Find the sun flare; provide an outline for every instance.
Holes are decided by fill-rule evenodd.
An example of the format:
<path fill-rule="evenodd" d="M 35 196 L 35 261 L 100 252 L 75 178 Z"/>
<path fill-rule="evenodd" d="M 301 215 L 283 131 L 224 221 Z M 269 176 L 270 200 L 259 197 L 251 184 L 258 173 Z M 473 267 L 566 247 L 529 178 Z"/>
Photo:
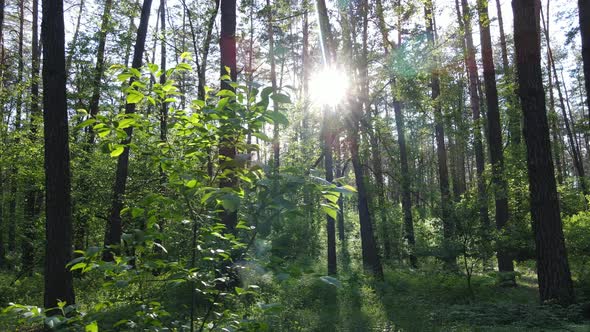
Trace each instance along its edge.
<path fill-rule="evenodd" d="M 321 70 L 313 75 L 310 84 L 312 100 L 315 103 L 321 106 L 326 105 L 333 107 L 340 103 L 344 99 L 348 86 L 348 79 L 344 71 L 336 67 L 329 67 Z"/>

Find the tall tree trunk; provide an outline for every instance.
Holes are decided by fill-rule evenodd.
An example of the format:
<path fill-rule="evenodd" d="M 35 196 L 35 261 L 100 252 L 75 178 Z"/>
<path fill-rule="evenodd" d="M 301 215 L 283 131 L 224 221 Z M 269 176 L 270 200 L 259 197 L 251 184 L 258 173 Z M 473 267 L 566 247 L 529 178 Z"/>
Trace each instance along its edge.
<path fill-rule="evenodd" d="M 488 141 L 492 167 L 492 180 L 494 185 L 495 205 L 495 216 L 496 226 L 499 231 L 502 231 L 506 225 L 509 217 L 507 184 L 504 178 L 504 163 L 502 135 L 502 127 L 500 119 L 500 115 L 495 70 L 493 59 L 492 43 L 489 24 L 490 24 L 487 0 L 478 0 L 478 6 L 481 46 L 483 65 L 483 70 L 487 107 Z M 511 273 L 506 279 L 511 285 L 515 285 L 515 279 L 513 275 L 514 269 L 512 258 L 505 248 L 498 248 L 497 255 L 499 273 Z"/>
<path fill-rule="evenodd" d="M 581 157 L 581 153 L 578 148 L 572 127 L 568 118 L 567 113 L 566 105 L 562 91 L 553 56 L 550 44 L 550 34 L 547 25 L 546 25 L 542 7 L 540 7 L 541 19 L 543 26 L 543 30 L 546 38 L 548 57 L 548 62 L 550 65 L 549 70 L 552 70 L 555 80 L 555 84 L 557 88 L 561 111 L 566 130 L 566 132 L 572 153 L 573 164 L 580 182 L 581 188 L 584 195 L 588 195 L 588 190 L 586 185 L 584 167 Z"/>
<path fill-rule="evenodd" d="M 401 101 L 398 101 L 396 87 L 392 82 L 391 87 L 391 94 L 393 99 L 393 107 L 400 154 L 400 169 L 402 196 L 401 202 L 402 206 L 404 225 L 404 236 L 408 246 L 410 263 L 413 268 L 417 267 L 417 259 L 415 253 L 415 238 L 412 212 L 411 191 L 411 176 L 409 171 L 405 133 L 405 127 Z M 382 37 L 385 55 L 389 57 L 390 51 L 390 47 L 394 47 L 395 43 L 389 41 L 388 33 L 384 17 L 383 9 L 381 0 L 376 0 L 378 24 Z M 401 1 L 397 1 L 398 10 L 400 10 L 398 23 L 400 30 L 402 24 Z M 401 45 L 401 32 L 399 32 L 397 45 Z M 393 74 L 390 74 L 392 81 L 394 80 Z"/>
<path fill-rule="evenodd" d="M 473 42 L 471 22 L 471 12 L 467 0 L 461 0 L 465 42 L 466 49 L 465 54 L 469 80 L 469 85 L 470 103 L 473 119 L 474 150 L 475 152 L 477 179 L 478 199 L 478 204 L 480 220 L 486 229 L 489 225 L 489 218 L 487 204 L 487 196 L 484 176 L 485 164 L 484 150 L 482 140 L 481 126 L 482 120 L 480 116 L 480 94 L 478 88 L 479 80 L 477 66 L 475 58 L 476 51 Z"/>
<path fill-rule="evenodd" d="M 228 74 L 225 67 L 229 68 L 231 81 L 235 82 L 237 79 L 236 54 L 236 0 L 221 0 L 221 14 L 220 46 L 221 60 L 220 73 L 222 77 Z M 237 154 L 235 144 L 230 137 L 223 137 L 220 142 L 219 153 L 222 170 L 228 170 L 232 172 L 233 167 L 227 162 L 233 160 Z M 224 210 L 222 218 L 222 222 L 228 230 L 233 230 L 237 223 L 237 211 Z M 220 181 L 220 188 L 234 188 L 239 184 L 236 175 L 231 174 Z M 235 90 L 228 81 L 221 79 L 221 89 L 233 91 Z"/>
<path fill-rule="evenodd" d="M 84 9 L 84 4 L 85 0 L 80 0 L 80 2 L 76 25 L 71 43 L 71 46 L 69 50 L 68 49 L 68 54 L 66 60 L 66 71 L 69 75 L 69 72 L 71 68 L 71 64 L 76 48 L 78 41 L 81 22 L 82 17 Z M 109 1 L 111 0 L 106 0 Z"/>
<path fill-rule="evenodd" d="M 454 268 L 456 264 L 456 256 L 451 247 L 450 243 L 454 237 L 455 227 L 452 217 L 452 210 L 449 186 L 449 178 L 447 162 L 447 153 L 445 145 L 444 132 L 444 126 L 442 108 L 438 99 L 440 95 L 440 81 L 438 72 L 436 68 L 438 65 L 438 60 L 434 58 L 434 67 L 431 73 L 431 88 L 432 90 L 431 97 L 434 103 L 434 119 L 438 168 L 439 181 L 441 196 L 441 204 L 443 228 L 444 245 L 449 252 L 446 253 L 444 260 L 449 268 Z M 433 5 L 432 0 L 426 0 L 424 9 L 426 21 L 426 32 L 428 41 L 432 50 L 436 46 L 433 14 Z"/>
<path fill-rule="evenodd" d="M 323 113 L 322 126 L 324 162 L 327 181 L 332 182 L 334 169 L 333 164 L 333 144 L 335 135 L 333 125 L 333 113 L 329 106 L 323 105 Z M 316 8 L 319 21 L 322 55 L 323 64 L 324 68 L 328 68 L 333 60 L 332 37 L 331 29 L 325 2 L 324 0 L 317 0 L 316 4 Z M 330 215 L 326 215 L 327 248 L 328 270 L 328 274 L 335 275 L 337 271 L 336 242 L 335 227 L 335 220 Z"/>
<path fill-rule="evenodd" d="M 166 43 L 167 39 L 166 34 L 166 0 L 160 0 L 160 10 L 161 32 L 162 36 L 161 45 L 161 58 L 160 67 L 162 74 L 160 77 L 160 84 L 164 85 L 167 79 L 166 74 L 166 68 L 167 56 Z M 161 142 L 167 142 L 168 112 L 168 102 L 163 101 L 161 106 L 160 113 L 160 138 Z M 166 180 L 166 176 L 161 166 L 160 167 L 160 177 L 161 183 L 163 186 Z"/>
<path fill-rule="evenodd" d="M 272 86 L 273 93 L 278 93 L 277 89 L 276 68 L 274 37 L 273 16 L 272 14 L 273 10 L 270 0 L 266 0 L 266 10 L 268 10 L 268 27 L 270 70 L 271 88 Z M 273 129 L 272 145 L 273 153 L 273 169 L 276 176 L 278 172 L 280 164 L 280 149 L 279 124 L 275 122 Z M 273 109 L 275 113 L 279 112 L 278 102 L 273 102 Z"/>
<path fill-rule="evenodd" d="M 586 101 L 588 112 L 588 121 L 590 121 L 590 0 L 578 0 L 579 18 L 580 29 L 582 44 L 582 52 L 583 66 L 584 78 L 586 94 Z"/>
<path fill-rule="evenodd" d="M 347 12 L 341 11 L 342 20 L 343 40 L 343 47 L 346 55 L 350 60 L 349 64 L 351 73 L 359 73 L 358 77 L 351 77 L 351 85 L 356 91 L 348 96 L 348 104 L 350 108 L 350 114 L 347 118 L 349 149 L 355 177 L 355 181 L 357 188 L 357 206 L 359 218 L 363 266 L 366 272 L 370 273 L 379 279 L 383 279 L 383 271 L 375 239 L 371 215 L 369 207 L 369 200 L 364 169 L 360 157 L 359 151 L 360 129 L 360 121 L 364 114 L 363 107 L 363 103 L 367 104 L 368 96 L 363 94 L 367 92 L 363 86 L 366 85 L 366 77 L 363 73 L 363 68 L 360 68 L 362 64 L 366 64 L 366 59 L 361 59 L 365 54 L 359 55 L 355 48 L 353 42 L 356 38 L 354 27 L 357 25 L 354 13 L 350 17 L 350 23 Z M 368 10 L 366 1 L 363 1 L 362 5 L 361 13 L 363 21 L 367 21 Z M 362 35 L 366 35 L 365 30 Z M 366 22 L 360 22 L 364 25 Z"/>
<path fill-rule="evenodd" d="M 540 45 L 540 29 L 539 14 L 541 5 L 539 0 L 513 0 L 512 4 L 514 15 L 514 35 L 518 76 L 519 94 L 524 115 L 524 134 L 527 151 L 527 158 L 531 206 L 532 226 L 535 237 L 538 281 L 541 301 L 555 301 L 565 305 L 574 302 L 574 293 L 565 245 L 560 214 L 559 201 L 556 186 L 550 144 L 541 66 Z"/>
<path fill-rule="evenodd" d="M 506 38 L 505 36 L 503 18 L 500 0 L 495 0 L 496 4 L 497 13 L 499 29 L 500 37 L 500 41 L 502 61 L 502 66 L 503 74 L 508 74 L 509 64 L 507 46 Z"/>
<path fill-rule="evenodd" d="M 205 96 L 206 76 L 210 46 L 213 34 L 213 29 L 219 9 L 221 0 L 215 0 L 215 5 L 208 19 L 205 40 L 203 44 L 202 55 L 200 67 L 198 74 L 199 79 L 198 82 L 198 96 L 200 100 L 204 100 Z"/>
<path fill-rule="evenodd" d="M 99 33 L 99 40 L 97 52 L 97 57 L 93 79 L 93 89 L 89 107 L 90 109 L 90 116 L 95 118 L 99 111 L 99 105 L 103 74 L 104 70 L 106 40 L 110 23 L 112 3 L 112 0 L 106 0 L 103 11 L 102 20 Z M 94 132 L 90 127 L 89 132 L 88 142 L 90 145 L 94 144 L 95 136 Z"/>
<path fill-rule="evenodd" d="M 113 190 L 113 197 L 110 215 L 106 229 L 104 245 L 107 248 L 120 245 L 122 233 L 122 224 L 121 211 L 123 207 L 123 196 L 125 195 L 129 164 L 129 145 L 132 139 L 133 127 L 129 127 L 125 129 L 127 137 L 120 143 L 124 146 L 124 150 L 119 156 L 117 162 L 115 182 Z M 145 43 L 152 1 L 153 0 L 144 0 L 135 45 L 132 63 L 132 68 L 139 69 L 142 65 L 142 58 L 145 47 Z M 106 261 L 112 261 L 116 250 L 108 249 L 103 252 L 103 259 Z M 134 114 L 136 110 L 136 104 L 127 103 L 125 109 L 125 114 Z M 134 78 L 130 78 L 129 87 L 134 82 Z"/>
<path fill-rule="evenodd" d="M 66 265 L 71 260 L 72 227 L 70 173 L 70 162 L 68 136 L 68 127 L 66 89 L 65 50 L 65 39 L 62 1 L 43 0 L 42 5 L 43 83 L 43 103 L 45 159 L 46 214 L 46 237 L 44 287 L 44 308 L 56 308 L 58 301 L 65 301 L 69 306 L 75 303 L 72 275 Z M 60 310 L 51 310 L 50 314 L 61 314 Z"/>
<path fill-rule="evenodd" d="M 35 225 L 35 221 L 37 217 L 37 206 L 40 202 L 37 199 L 40 195 L 35 183 L 31 179 L 27 179 L 25 198 L 25 218 L 23 234 L 22 251 L 22 263 L 23 271 L 28 271 L 29 275 L 33 272 L 34 265 L 35 249 L 34 245 Z M 36 123 L 40 114 L 39 103 L 39 62 L 40 58 L 39 51 L 38 18 L 38 0 L 33 0 L 32 17 L 32 56 L 31 77 L 30 136 L 32 142 L 36 141 L 36 136 L 37 130 Z"/>
<path fill-rule="evenodd" d="M 553 89 L 553 81 L 552 76 L 551 65 L 549 61 L 547 63 L 548 86 L 549 94 L 549 121 L 551 128 L 551 136 L 553 141 L 552 148 L 552 154 L 555 161 L 556 170 L 557 178 L 557 183 L 561 185 L 564 179 L 564 169 L 562 163 L 561 152 L 562 146 L 560 137 L 562 136 L 558 125 L 558 116 L 555 110 L 555 101 Z M 549 54 L 547 54 L 547 58 L 549 59 Z"/>

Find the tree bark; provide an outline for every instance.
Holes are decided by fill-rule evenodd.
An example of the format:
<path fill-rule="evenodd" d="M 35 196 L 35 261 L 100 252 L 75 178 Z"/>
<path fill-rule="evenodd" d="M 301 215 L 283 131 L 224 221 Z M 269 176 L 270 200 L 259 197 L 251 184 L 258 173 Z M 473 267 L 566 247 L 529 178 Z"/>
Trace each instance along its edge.
<path fill-rule="evenodd" d="M 25 216 L 22 247 L 22 262 L 23 270 L 30 274 L 32 273 L 34 266 L 35 249 L 34 245 L 35 227 L 35 221 L 37 217 L 37 207 L 39 203 L 38 197 L 41 196 L 36 187 L 36 185 L 32 179 L 27 179 L 25 198 Z M 38 18 L 38 0 L 32 0 L 32 48 L 31 80 L 30 133 L 31 141 L 35 141 L 37 131 L 36 122 L 40 114 L 39 101 L 39 62 L 40 58 L 39 51 Z"/>
<path fill-rule="evenodd" d="M 540 44 L 540 29 L 539 14 L 541 5 L 539 0 L 512 0 L 514 16 L 514 33 L 519 90 L 519 95 L 524 115 L 524 134 L 527 151 L 527 160 L 531 206 L 532 226 L 535 237 L 538 282 L 541 302 L 554 301 L 566 305 L 574 302 L 574 293 L 565 245 L 560 214 L 559 201 L 556 186 L 550 145 L 541 67 Z"/>
<path fill-rule="evenodd" d="M 590 0 L 578 0 L 579 18 L 580 29 L 582 44 L 582 53 L 583 65 L 584 79 L 586 94 L 586 101 L 588 112 L 588 119 L 590 122 Z"/>
<path fill-rule="evenodd" d="M 492 42 L 489 24 L 490 24 L 487 0 L 478 0 L 478 6 L 481 46 L 483 65 L 483 70 L 487 107 L 488 141 L 492 167 L 492 180 L 494 185 L 495 205 L 495 215 L 496 227 L 499 231 L 503 230 L 507 223 L 509 218 L 508 197 L 507 184 L 504 178 L 504 158 L 503 153 L 502 130 L 499 107 L 498 95 L 496 83 L 495 66 L 493 60 Z M 503 248 L 497 248 L 498 271 L 502 273 L 511 273 L 515 271 L 510 253 Z M 512 274 L 505 279 L 512 285 L 515 285 L 515 279 Z"/>
<path fill-rule="evenodd" d="M 332 183 L 334 170 L 333 159 L 333 144 L 335 135 L 333 125 L 333 113 L 329 106 L 323 105 L 323 119 L 321 124 L 323 138 L 324 166 L 326 174 L 326 181 Z M 329 19 L 327 14 L 326 5 L 324 0 L 317 0 L 316 6 L 320 29 L 320 45 L 322 52 L 322 64 L 324 68 L 329 68 L 333 60 L 332 37 L 331 29 Z M 335 229 L 335 219 L 326 214 L 327 249 L 328 269 L 328 274 L 333 275 L 337 274 L 336 240 Z"/>
<path fill-rule="evenodd" d="M 103 260 L 108 261 L 113 261 L 113 256 L 117 251 L 108 247 L 120 245 L 122 233 L 122 224 L 121 211 L 123 207 L 123 196 L 125 195 L 129 164 L 129 145 L 132 139 L 133 127 L 129 127 L 125 129 L 127 137 L 120 143 L 124 146 L 124 150 L 119 156 L 117 162 L 115 183 L 113 190 L 113 197 L 110 215 L 107 225 L 104 244 L 107 249 L 103 252 Z M 142 58 L 145 47 L 145 43 L 152 1 L 153 0 L 144 0 L 135 45 L 132 63 L 132 68 L 140 69 L 142 65 Z M 136 104 L 127 103 L 125 109 L 125 114 L 133 114 L 136 110 Z M 129 86 L 135 80 L 131 77 Z"/>
<path fill-rule="evenodd" d="M 550 44 L 549 31 L 547 25 L 546 25 L 542 7 L 540 7 L 541 19 L 543 25 L 543 29 L 546 39 L 548 56 L 549 70 L 552 70 L 555 80 L 555 84 L 557 88 L 561 111 L 566 130 L 566 132 L 572 153 L 573 164 L 580 182 L 581 188 L 584 195 L 588 195 L 588 190 L 586 186 L 584 168 L 580 150 L 579 150 L 575 136 L 574 129 L 570 124 L 567 114 L 566 103 L 561 88 L 561 86 L 557 72 Z"/>
<path fill-rule="evenodd" d="M 502 61 L 502 66 L 503 74 L 508 74 L 509 64 L 507 46 L 504 28 L 503 18 L 500 0 L 495 0 L 496 4 L 497 13 L 498 21 L 500 36 L 500 41 Z"/>
<path fill-rule="evenodd" d="M 434 58 L 434 67 L 431 72 L 431 98 L 434 103 L 434 119 L 439 181 L 441 196 L 441 217 L 443 225 L 443 229 L 444 245 L 448 251 L 445 255 L 444 260 L 448 268 L 454 268 L 456 265 L 456 256 L 450 245 L 455 233 L 455 226 L 451 216 L 452 212 L 451 201 L 449 186 L 449 178 L 447 162 L 447 152 L 445 147 L 443 113 L 438 97 L 440 96 L 440 81 L 438 72 L 436 68 L 438 65 L 438 60 Z M 435 35 L 433 15 L 433 5 L 432 0 L 426 0 L 424 8 L 426 23 L 426 30 L 427 40 L 432 50 L 435 46 Z"/>
<path fill-rule="evenodd" d="M 97 52 L 97 57 L 93 79 L 93 90 L 89 106 L 90 112 L 90 117 L 95 118 L 99 111 L 99 105 L 103 74 L 104 70 L 106 40 L 110 23 L 111 14 L 110 13 L 112 6 L 112 0 L 106 0 L 103 12 L 101 25 L 99 33 L 99 40 Z M 94 144 L 95 136 L 94 132 L 90 127 L 89 132 L 88 142 L 91 146 Z"/>
<path fill-rule="evenodd" d="M 43 0 L 42 9 L 43 73 L 43 103 L 45 159 L 46 213 L 46 240 L 44 286 L 44 306 L 48 309 L 57 307 L 58 301 L 64 301 L 69 305 L 75 304 L 75 299 L 71 273 L 65 265 L 71 260 L 72 228 L 70 173 L 70 158 L 69 154 L 66 88 L 65 49 L 65 39 L 62 1 Z M 49 314 L 61 314 L 60 310 L 51 310 Z"/>
<path fill-rule="evenodd" d="M 475 58 L 476 50 L 473 42 L 471 22 L 471 13 L 467 0 L 461 0 L 465 42 L 466 49 L 465 54 L 469 80 L 469 85 L 470 103 L 473 119 L 474 147 L 476 163 L 478 198 L 478 204 L 480 220 L 484 227 L 488 227 L 490 222 L 487 205 L 487 195 L 484 177 L 485 163 L 484 150 L 482 140 L 481 125 L 482 121 L 480 111 L 480 96 L 478 88 L 479 81 L 477 65 Z"/>
<path fill-rule="evenodd" d="M 222 77 L 228 74 L 225 67 L 229 68 L 229 74 L 232 82 L 237 81 L 236 50 L 236 0 L 221 0 L 221 19 L 220 42 L 221 64 L 220 73 Z M 222 169 L 233 170 L 233 166 L 229 165 L 231 161 L 235 158 L 237 151 L 234 143 L 230 137 L 225 137 L 221 139 L 219 150 L 220 160 Z M 232 211 L 224 210 L 222 217 L 222 222 L 228 230 L 233 230 L 237 223 L 237 211 Z M 238 185 L 238 181 L 234 174 L 230 174 L 220 181 L 220 188 L 234 188 Z M 221 79 L 221 89 L 233 91 L 235 90 L 228 81 Z"/>
<path fill-rule="evenodd" d="M 406 132 L 402 108 L 402 103 L 398 100 L 395 82 L 391 83 L 391 93 L 393 100 L 393 105 L 395 122 L 398 139 L 398 143 L 400 156 L 400 169 L 402 196 L 401 202 L 402 206 L 404 226 L 404 236 L 408 246 L 410 265 L 415 268 L 417 267 L 417 259 L 415 253 L 415 238 L 412 212 L 411 189 L 411 176 L 409 171 L 408 162 L 405 132 Z M 385 56 L 389 61 L 390 47 L 395 48 L 396 44 L 389 40 L 388 32 L 386 26 L 381 0 L 377 0 L 376 3 L 378 23 L 382 38 Z M 402 15 L 400 10 L 398 23 L 401 30 L 402 19 Z M 401 45 L 401 31 L 398 35 L 398 41 L 397 45 Z M 401 6 L 401 2 L 397 1 L 397 7 Z M 391 79 L 394 80 L 393 74 L 391 73 Z"/>

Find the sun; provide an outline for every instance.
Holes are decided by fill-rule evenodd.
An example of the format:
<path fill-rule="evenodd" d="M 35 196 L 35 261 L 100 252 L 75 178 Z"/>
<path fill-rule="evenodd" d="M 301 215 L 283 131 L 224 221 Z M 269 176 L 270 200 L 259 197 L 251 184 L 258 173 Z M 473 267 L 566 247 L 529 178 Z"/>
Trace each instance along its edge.
<path fill-rule="evenodd" d="M 339 104 L 345 97 L 348 87 L 348 79 L 345 73 L 342 69 L 335 67 L 326 67 L 312 76 L 310 85 L 312 101 L 316 104 L 323 106 L 325 105 L 333 107 Z"/>

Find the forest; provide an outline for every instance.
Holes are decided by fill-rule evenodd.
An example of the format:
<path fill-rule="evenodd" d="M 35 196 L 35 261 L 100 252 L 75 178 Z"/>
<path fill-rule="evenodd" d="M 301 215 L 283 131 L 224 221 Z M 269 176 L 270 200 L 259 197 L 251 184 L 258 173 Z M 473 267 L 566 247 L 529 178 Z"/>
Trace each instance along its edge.
<path fill-rule="evenodd" d="M 40 0 L 0 0 L 0 331 L 590 331 L 590 154 L 590 0 Z"/>

